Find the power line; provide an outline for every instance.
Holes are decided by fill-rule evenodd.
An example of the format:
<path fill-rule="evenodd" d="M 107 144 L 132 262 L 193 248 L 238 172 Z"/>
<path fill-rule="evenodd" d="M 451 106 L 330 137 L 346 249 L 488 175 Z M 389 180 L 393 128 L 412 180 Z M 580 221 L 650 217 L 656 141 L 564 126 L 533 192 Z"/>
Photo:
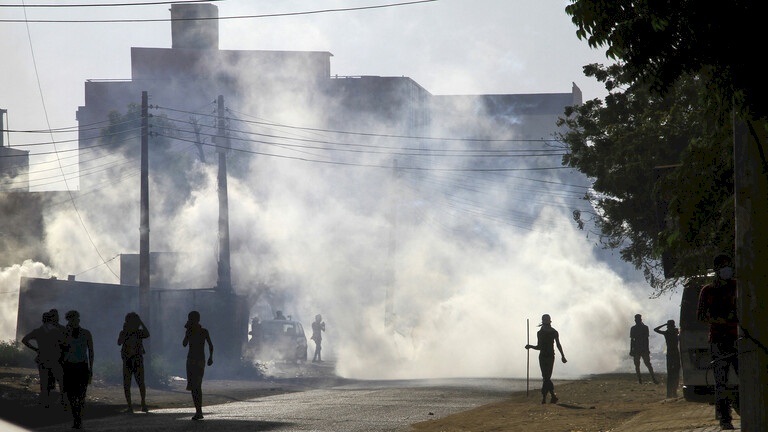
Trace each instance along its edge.
<path fill-rule="evenodd" d="M 434 2 L 438 0 L 416 0 L 408 2 L 394 3 L 387 4 L 355 7 L 327 9 L 305 11 L 265 14 L 216 17 L 176 18 L 150 19 L 115 19 L 93 20 L 49 20 L 41 19 L 33 20 L 25 19 L 6 19 L 0 20 L 0 22 L 13 23 L 120 23 L 153 22 L 188 21 L 220 20 L 252 19 L 281 17 L 343 12 L 357 11 L 407 6 L 411 5 Z"/>
<path fill-rule="evenodd" d="M 27 36 L 34 70 L 43 111 L 48 128 L 51 129 L 50 122 L 43 92 L 38 68 L 30 30 L 29 23 L 26 23 Z M 82 227 L 95 251 L 104 264 L 107 264 L 103 257 L 90 234 L 89 230 L 87 228 L 80 212 L 73 198 L 73 194 L 66 180 L 66 176 L 63 176 L 64 183 L 69 196 L 71 204 L 80 222 Z M 119 281 L 119 278 L 109 266 L 107 266 L 110 271 Z M 53 142 L 54 150 L 56 150 L 56 144 L 51 135 L 51 137 Z M 58 160 L 62 174 L 64 174 L 63 168 L 61 168 L 61 161 Z M 26 19 L 26 9 L 24 9 L 24 14 Z"/>
<path fill-rule="evenodd" d="M 202 143 L 202 145 L 212 147 L 250 154 L 258 155 L 309 162 L 334 165 L 356 167 L 381 168 L 390 170 L 393 168 L 389 165 L 367 164 L 336 161 L 310 159 L 276 154 L 253 150 L 250 150 L 212 144 Z M 551 170 L 570 169 L 570 167 L 558 166 L 548 167 L 503 168 L 452 168 L 418 167 L 398 167 L 399 170 L 428 171 L 459 172 L 504 172 L 527 171 L 542 171 Z M 160 133 L 156 133 L 156 136 L 163 136 L 167 138 L 179 140 L 197 144 L 197 142 L 190 140 Z"/>
<path fill-rule="evenodd" d="M 123 3 L 79 4 L 0 4 L 0 8 L 69 8 L 92 7 L 113 7 L 136 6 L 158 5 L 169 4 L 196 3 L 202 3 L 217 2 L 222 0 L 176 0 L 174 1 L 165 1 L 143 2 Z"/>

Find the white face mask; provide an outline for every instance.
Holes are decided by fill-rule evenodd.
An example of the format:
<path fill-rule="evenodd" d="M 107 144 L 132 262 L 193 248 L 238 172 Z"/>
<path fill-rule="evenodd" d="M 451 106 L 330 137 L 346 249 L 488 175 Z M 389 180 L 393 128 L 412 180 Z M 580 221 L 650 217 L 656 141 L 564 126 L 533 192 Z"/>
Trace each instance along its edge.
<path fill-rule="evenodd" d="M 721 279 L 728 280 L 732 279 L 733 277 L 733 269 L 730 267 L 724 267 L 719 270 L 718 271 L 718 275 Z"/>

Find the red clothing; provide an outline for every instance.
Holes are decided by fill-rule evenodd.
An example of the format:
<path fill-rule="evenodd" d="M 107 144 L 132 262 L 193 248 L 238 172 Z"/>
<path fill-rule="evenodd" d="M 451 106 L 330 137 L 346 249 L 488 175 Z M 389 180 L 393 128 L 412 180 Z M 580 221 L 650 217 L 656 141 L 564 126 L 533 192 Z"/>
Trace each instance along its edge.
<path fill-rule="evenodd" d="M 738 338 L 737 295 L 737 289 L 736 280 L 732 279 L 728 280 L 718 280 L 703 287 L 700 292 L 697 314 L 699 320 L 709 324 L 709 342 L 722 342 L 733 341 Z"/>

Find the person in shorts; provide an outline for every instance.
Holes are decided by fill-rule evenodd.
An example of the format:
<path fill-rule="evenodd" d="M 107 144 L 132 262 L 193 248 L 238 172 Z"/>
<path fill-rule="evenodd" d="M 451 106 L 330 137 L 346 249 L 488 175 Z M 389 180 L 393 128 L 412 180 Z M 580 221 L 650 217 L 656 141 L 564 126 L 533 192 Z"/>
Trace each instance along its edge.
<path fill-rule="evenodd" d="M 124 392 L 128 407 L 128 412 L 133 413 L 133 408 L 131 394 L 131 378 L 134 378 L 139 388 L 141 403 L 141 411 L 148 412 L 146 401 L 146 392 L 144 368 L 144 358 L 145 350 L 143 344 L 143 340 L 149 337 L 150 333 L 138 314 L 134 312 L 131 312 L 126 315 L 123 327 L 119 334 L 117 344 L 121 346 L 121 355 L 123 366 L 123 384 Z"/>
<path fill-rule="evenodd" d="M 214 348 L 208 330 L 200 326 L 200 313 L 197 311 L 191 311 L 188 315 L 188 320 L 185 326 L 186 331 L 183 341 L 183 347 L 189 347 L 186 363 L 187 383 L 186 389 L 191 391 L 194 406 L 196 411 L 191 420 L 203 420 L 202 405 L 202 382 L 206 364 L 210 367 L 213 363 L 213 352 Z M 209 349 L 209 355 L 207 363 L 205 357 L 205 345 L 207 342 Z"/>

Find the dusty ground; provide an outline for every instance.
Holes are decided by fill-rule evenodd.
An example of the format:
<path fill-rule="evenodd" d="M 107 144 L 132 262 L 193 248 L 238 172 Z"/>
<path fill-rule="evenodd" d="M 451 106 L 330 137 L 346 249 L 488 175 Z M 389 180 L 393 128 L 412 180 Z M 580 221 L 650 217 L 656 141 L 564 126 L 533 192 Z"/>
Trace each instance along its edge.
<path fill-rule="evenodd" d="M 450 416 L 413 425 L 413 431 L 422 432 L 511 431 L 534 430 L 538 432 L 597 431 L 647 432 L 652 431 L 679 432 L 715 426 L 714 411 L 711 405 L 687 402 L 682 399 L 665 399 L 665 385 L 637 384 L 632 374 L 607 374 L 567 383 L 557 383 L 558 404 L 540 404 L 540 395 L 537 390 L 531 390 L 528 397 L 525 392 L 510 394 L 509 399 Z M 0 368 L 0 418 L 30 429 L 71 421 L 68 411 L 57 404 L 47 409 L 38 404 L 39 383 L 36 370 L 25 368 Z M 204 382 L 205 406 L 344 383 L 343 379 L 310 373 L 305 376 L 246 381 L 208 380 Z M 123 413 L 126 409 L 122 386 L 95 381 L 89 388 L 86 416 L 92 418 Z M 167 389 L 149 388 L 147 396 L 149 408 L 191 407 L 191 396 L 184 388 L 185 381 L 176 381 Z M 134 400 L 138 400 L 138 389 L 133 385 Z"/>
<path fill-rule="evenodd" d="M 688 402 L 682 398 L 666 399 L 666 388 L 664 384 L 657 385 L 650 383 L 638 384 L 633 374 L 602 374 L 563 384 L 555 383 L 559 400 L 557 404 L 541 404 L 540 392 L 533 390 L 527 397 L 525 392 L 512 394 L 508 400 L 438 419 L 413 425 L 413 430 L 421 432 L 512 431 L 561 432 L 596 432 L 600 431 L 633 432 L 672 432 L 708 430 L 720 430 L 714 416 L 714 406 L 709 404 Z M 739 418 L 734 415 L 736 427 Z"/>

